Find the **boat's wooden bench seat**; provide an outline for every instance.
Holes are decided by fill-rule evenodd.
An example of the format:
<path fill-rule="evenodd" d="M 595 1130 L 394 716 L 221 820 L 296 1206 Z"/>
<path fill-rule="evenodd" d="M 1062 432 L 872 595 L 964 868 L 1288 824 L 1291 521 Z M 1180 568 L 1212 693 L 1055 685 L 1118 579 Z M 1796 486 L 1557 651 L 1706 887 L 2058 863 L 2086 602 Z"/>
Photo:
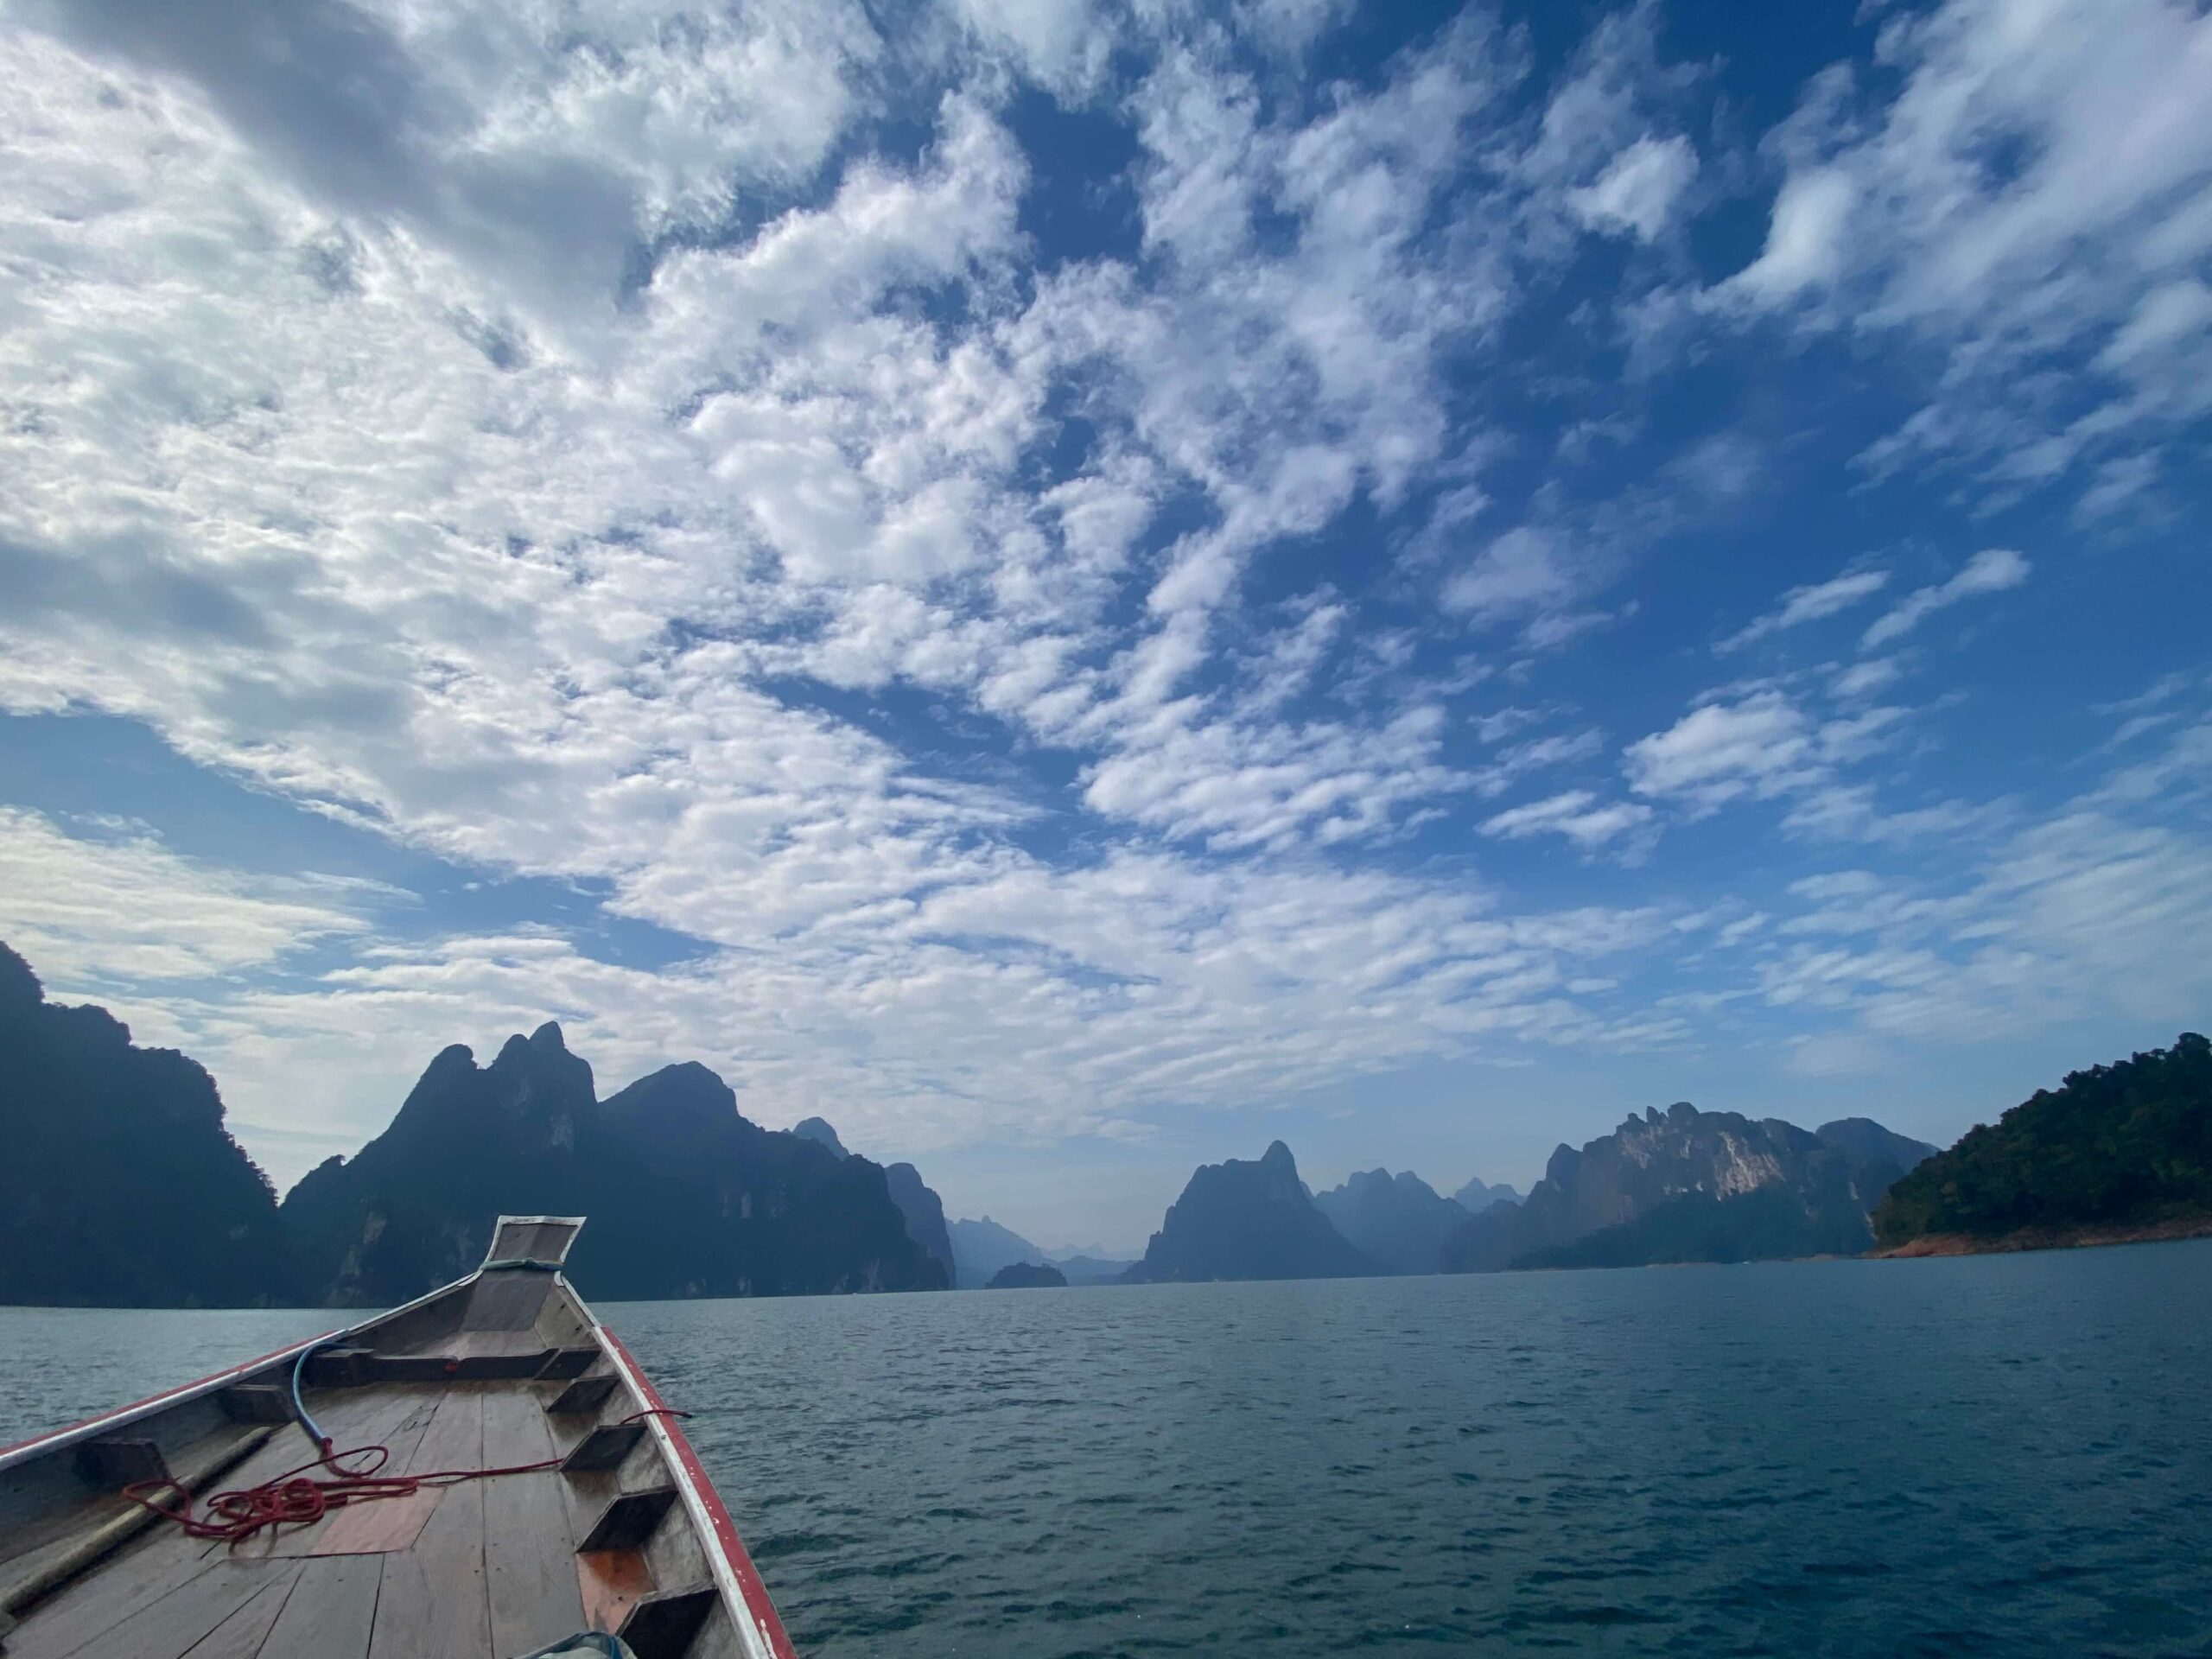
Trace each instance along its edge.
<path fill-rule="evenodd" d="M 600 1356 L 594 1348 L 547 1348 L 538 1342 L 496 1344 L 470 1343 L 465 1338 L 438 1351 L 387 1353 L 357 1348 L 327 1348 L 307 1360 L 305 1382 L 316 1389 L 344 1389 L 389 1383 L 442 1384 L 455 1382 L 569 1380 L 578 1376 Z"/>

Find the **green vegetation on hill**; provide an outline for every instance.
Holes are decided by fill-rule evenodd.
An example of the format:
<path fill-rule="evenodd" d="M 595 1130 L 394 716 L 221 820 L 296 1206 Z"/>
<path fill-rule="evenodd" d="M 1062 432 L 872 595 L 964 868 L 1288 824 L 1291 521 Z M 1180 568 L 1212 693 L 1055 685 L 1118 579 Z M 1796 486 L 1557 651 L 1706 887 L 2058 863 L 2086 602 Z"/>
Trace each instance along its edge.
<path fill-rule="evenodd" d="M 1516 1269 L 1611 1268 L 1659 1263 L 1729 1263 L 1782 1258 L 1856 1255 L 1866 1249 L 1867 1236 L 1863 1213 L 1847 1203 L 1809 1201 L 1802 1192 L 1777 1184 L 1729 1198 L 1707 1192 L 1686 1193 L 1662 1202 L 1630 1221 L 1594 1231 L 1572 1242 L 1529 1251 L 1508 1264 Z"/>
<path fill-rule="evenodd" d="M 1990 1126 L 1977 1126 L 1948 1151 L 1928 1160 L 1891 1187 L 1871 1219 L 1878 1243 L 1892 1249 L 1934 1234 L 1993 1237 L 2027 1230 L 2151 1225 L 2196 1213 L 2212 1215 L 2212 1045 L 2201 1034 L 2183 1033 L 2171 1049 L 2139 1053 L 2128 1060 L 2070 1074 L 2057 1090 L 2041 1090 Z"/>

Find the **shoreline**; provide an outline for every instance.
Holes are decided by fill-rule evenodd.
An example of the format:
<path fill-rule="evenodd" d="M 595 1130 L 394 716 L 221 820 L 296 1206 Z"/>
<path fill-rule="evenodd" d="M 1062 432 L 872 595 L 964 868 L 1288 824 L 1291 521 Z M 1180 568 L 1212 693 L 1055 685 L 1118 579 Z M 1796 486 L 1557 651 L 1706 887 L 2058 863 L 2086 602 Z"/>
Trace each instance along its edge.
<path fill-rule="evenodd" d="M 1954 1233 L 1926 1235 L 1897 1246 L 1867 1252 L 1863 1260 L 1898 1260 L 2088 1248 L 2181 1240 L 2212 1236 L 2212 1213 L 2130 1225 L 2085 1225 L 2023 1229 L 1997 1236 Z"/>

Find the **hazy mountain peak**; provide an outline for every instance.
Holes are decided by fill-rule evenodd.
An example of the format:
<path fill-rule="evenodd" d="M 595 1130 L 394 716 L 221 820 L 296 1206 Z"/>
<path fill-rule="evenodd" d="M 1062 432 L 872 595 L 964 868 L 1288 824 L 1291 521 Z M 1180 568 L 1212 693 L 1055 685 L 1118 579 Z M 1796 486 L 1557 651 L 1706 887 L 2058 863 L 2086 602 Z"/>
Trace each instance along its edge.
<path fill-rule="evenodd" d="M 1501 1203 L 1518 1203 L 1522 1197 L 1516 1189 L 1507 1184 L 1487 1185 L 1479 1177 L 1473 1177 L 1452 1195 L 1454 1201 L 1471 1214 L 1478 1213 Z"/>
<path fill-rule="evenodd" d="M 839 1158 L 843 1159 L 851 1155 L 842 1142 L 836 1130 L 827 1121 L 818 1116 L 809 1116 L 793 1125 L 790 1133 L 823 1146 Z"/>

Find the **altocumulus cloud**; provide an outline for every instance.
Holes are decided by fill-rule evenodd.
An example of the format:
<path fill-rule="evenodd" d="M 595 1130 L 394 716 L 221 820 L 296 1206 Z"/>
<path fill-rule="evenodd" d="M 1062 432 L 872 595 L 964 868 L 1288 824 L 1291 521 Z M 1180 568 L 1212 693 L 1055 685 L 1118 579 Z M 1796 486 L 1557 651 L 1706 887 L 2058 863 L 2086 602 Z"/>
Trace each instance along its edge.
<path fill-rule="evenodd" d="M 8 810 L 0 924 L 62 979 L 207 1052 L 257 1131 L 336 1148 L 376 1126 L 393 1080 L 437 1045 L 556 1013 L 614 1071 L 698 1054 L 772 1122 L 833 1108 L 863 1143 L 909 1151 L 1009 1138 L 1133 1137 L 1417 1065 L 1729 1041 L 1802 1055 L 1870 1054 L 2028 993 L 2018 962 L 2089 963 L 2090 824 L 2117 826 L 2112 893 L 2140 908 L 2190 871 L 2200 844 L 2142 800 L 1933 798 L 1910 767 L 1954 733 L 1954 606 L 2029 601 L 2060 550 L 1988 551 L 1981 521 L 2032 498 L 2102 525 L 2159 523 L 2202 394 L 2209 308 L 2189 274 L 2212 249 L 2205 19 L 2158 0 L 2051 9 L 2027 29 L 1993 0 L 1961 0 L 1863 30 L 1857 66 L 1805 65 L 1765 134 L 1739 131 L 1715 60 L 1652 4 L 1605 16 L 1560 55 L 1481 4 L 1433 29 L 1343 8 L 772 4 L 724 10 L 255 3 L 192 16 L 112 0 L 41 0 L 0 23 L 0 274 L 11 323 L 0 338 L 1 707 L 28 719 L 99 713 L 143 723 L 191 765 L 484 879 L 539 878 L 682 941 L 663 966 L 620 966 L 558 917 L 473 928 L 374 886 L 169 850 L 160 830 Z M 1885 951 L 1828 960 L 1789 918 L 1834 912 L 1816 867 L 1942 824 L 1955 829 L 1946 905 L 1879 912 Z M 1903 405 L 1853 414 L 1810 460 L 1760 410 L 1828 407 L 1827 388 L 1761 379 L 1842 335 L 1929 372 Z M 1897 502 L 1785 560 L 1732 543 L 1701 586 L 1679 550 L 1745 534 L 1777 493 L 1808 524 L 1833 500 Z M 1727 889 L 1665 857 L 1676 838 L 1761 833 L 1779 822 L 1799 861 Z M 1732 201 L 1764 230 L 1717 264 L 1686 227 Z M 305 1112 L 283 1080 L 311 1068 L 374 1082 Z M 1696 406 L 1675 380 L 1719 365 L 1758 395 Z M 1718 636 L 1746 677 L 1718 686 L 1681 677 Z M 1830 629 L 1931 569 L 1855 641 Z"/>

